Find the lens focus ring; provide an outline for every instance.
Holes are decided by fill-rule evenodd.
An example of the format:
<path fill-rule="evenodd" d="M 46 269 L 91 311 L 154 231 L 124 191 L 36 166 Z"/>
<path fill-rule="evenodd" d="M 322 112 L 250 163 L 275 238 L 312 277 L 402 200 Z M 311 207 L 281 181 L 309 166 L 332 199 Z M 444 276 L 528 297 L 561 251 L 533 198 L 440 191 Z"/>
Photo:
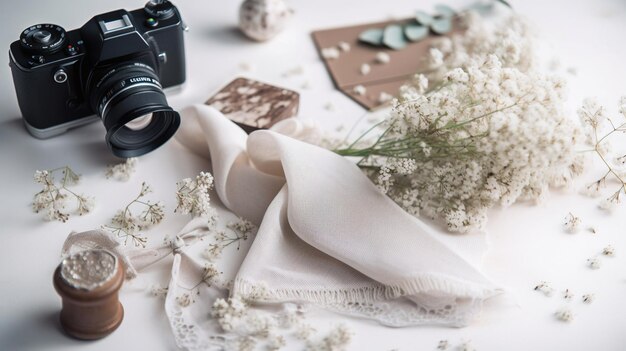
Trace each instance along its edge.
<path fill-rule="evenodd" d="M 110 102 L 125 92 L 134 89 L 142 87 L 151 87 L 159 89 L 163 88 L 157 79 L 147 76 L 133 76 L 114 83 L 116 84 L 108 90 L 100 100 L 98 107 L 98 113 L 100 116 L 104 116 L 109 108 Z"/>

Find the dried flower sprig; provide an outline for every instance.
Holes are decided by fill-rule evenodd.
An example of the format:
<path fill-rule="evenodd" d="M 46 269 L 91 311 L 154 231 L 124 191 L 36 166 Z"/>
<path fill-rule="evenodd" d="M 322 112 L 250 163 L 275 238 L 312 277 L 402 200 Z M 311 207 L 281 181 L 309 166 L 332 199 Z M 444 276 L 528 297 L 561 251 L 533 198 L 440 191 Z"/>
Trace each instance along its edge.
<path fill-rule="evenodd" d="M 621 197 L 626 194 L 626 155 L 621 155 L 617 154 L 611 150 L 610 137 L 619 133 L 626 133 L 626 95 L 619 100 L 619 110 L 621 122 L 617 122 L 617 118 L 612 118 L 608 116 L 606 110 L 596 99 L 590 98 L 584 100 L 582 107 L 578 110 L 578 114 L 585 128 L 584 130 L 587 137 L 587 144 L 592 147 L 592 151 L 602 163 L 605 167 L 606 171 L 601 177 L 587 186 L 585 193 L 591 196 L 596 196 L 600 194 L 601 190 L 606 187 L 608 182 L 612 182 L 617 183 L 617 186 L 610 196 L 606 197 L 600 202 L 599 207 L 604 210 L 610 210 L 617 204 L 621 203 Z"/>
<path fill-rule="evenodd" d="M 165 206 L 160 202 L 153 202 L 142 199 L 147 195 L 153 191 L 147 183 L 143 182 L 139 193 L 136 198 L 126 205 L 124 209 L 118 211 L 112 219 L 110 225 L 104 225 L 103 228 L 108 230 L 123 240 L 125 246 L 130 238 L 135 246 L 140 246 L 145 247 L 148 238 L 141 234 L 140 232 L 160 223 L 161 223 L 165 215 Z M 133 207 L 139 207 L 143 209 L 138 215 L 134 215 L 131 209 Z"/>
<path fill-rule="evenodd" d="M 137 162 L 137 158 L 127 158 L 124 162 L 113 165 L 108 165 L 107 169 L 105 174 L 106 178 L 113 178 L 122 181 L 129 181 L 130 177 L 135 171 L 136 166 Z"/>
<path fill-rule="evenodd" d="M 32 206 L 33 212 L 38 213 L 45 210 L 45 218 L 48 220 L 57 220 L 65 223 L 69 218 L 70 213 L 65 210 L 70 198 L 76 200 L 76 213 L 82 215 L 91 212 L 94 206 L 94 199 L 85 195 L 76 193 L 68 188 L 68 186 L 77 184 L 80 179 L 80 175 L 76 173 L 68 166 L 48 170 L 37 170 L 34 175 L 34 182 L 43 185 L 42 190 L 34 195 Z M 55 184 L 53 174 L 56 172 L 62 172 L 62 178 L 59 184 Z"/>
<path fill-rule="evenodd" d="M 228 231 L 224 230 L 217 231 L 217 232 L 213 238 L 213 242 L 209 246 L 205 252 L 205 256 L 210 260 L 214 260 L 219 258 L 225 248 L 233 244 L 237 244 L 236 250 L 239 250 L 242 242 L 247 240 L 250 236 L 255 234 L 258 228 L 248 220 L 240 218 L 237 221 L 229 223 L 227 226 Z"/>
<path fill-rule="evenodd" d="M 177 205 L 175 212 L 183 214 L 190 214 L 194 217 L 203 217 L 207 219 L 210 226 L 213 227 L 217 224 L 218 218 L 217 211 L 211 205 L 209 191 L 214 187 L 214 178 L 209 172 L 201 172 L 194 179 L 186 178 L 178 182 L 176 195 L 177 201 Z"/>
<path fill-rule="evenodd" d="M 223 230 L 218 231 L 213 238 L 213 241 L 205 251 L 205 256 L 210 260 L 218 259 L 221 255 L 225 248 L 233 244 L 237 244 L 237 250 L 241 249 L 241 243 L 247 240 L 252 235 L 256 234 L 258 228 L 251 222 L 240 217 L 237 221 L 229 223 L 226 227 L 229 231 Z"/>

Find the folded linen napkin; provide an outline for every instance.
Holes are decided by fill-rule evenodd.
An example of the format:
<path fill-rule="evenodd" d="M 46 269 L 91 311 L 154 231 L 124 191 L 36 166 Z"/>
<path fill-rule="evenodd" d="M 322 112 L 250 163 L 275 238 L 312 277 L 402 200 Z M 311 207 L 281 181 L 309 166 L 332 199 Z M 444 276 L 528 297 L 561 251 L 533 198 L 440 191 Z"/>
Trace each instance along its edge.
<path fill-rule="evenodd" d="M 405 212 L 377 189 L 352 161 L 320 147 L 304 142 L 310 135 L 297 119 L 282 121 L 272 130 L 259 130 L 248 135 L 214 108 L 204 105 L 195 105 L 181 111 L 184 122 L 175 138 L 193 152 L 211 159 L 217 193 L 224 205 L 234 213 L 259 225 L 259 231 L 236 276 L 230 295 L 267 302 L 310 302 L 332 310 L 375 319 L 386 325 L 397 326 L 424 324 L 463 326 L 470 322 L 486 299 L 500 292 L 499 288 L 483 275 L 478 267 L 485 244 L 484 236 L 473 235 L 452 235 L 440 232 Z"/>

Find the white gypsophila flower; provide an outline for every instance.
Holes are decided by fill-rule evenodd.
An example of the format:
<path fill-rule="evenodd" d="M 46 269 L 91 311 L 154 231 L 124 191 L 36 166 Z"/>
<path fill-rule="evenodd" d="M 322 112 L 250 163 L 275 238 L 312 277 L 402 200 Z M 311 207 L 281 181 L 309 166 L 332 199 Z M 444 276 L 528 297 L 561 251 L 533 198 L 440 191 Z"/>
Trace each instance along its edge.
<path fill-rule="evenodd" d="M 165 298 L 167 294 L 168 290 L 168 287 L 163 287 L 159 285 L 155 284 L 152 284 L 148 289 L 149 294 L 155 297 L 160 297 Z"/>
<path fill-rule="evenodd" d="M 272 351 L 276 351 L 281 349 L 286 346 L 286 342 L 285 338 L 281 335 L 275 335 L 273 334 L 268 337 L 267 350 Z"/>
<path fill-rule="evenodd" d="M 599 258 L 595 257 L 587 260 L 588 265 L 590 268 L 595 270 L 600 268 L 601 266 L 601 262 Z"/>
<path fill-rule="evenodd" d="M 377 185 L 408 212 L 445 220 L 449 230 L 462 232 L 481 228 L 486 224 L 486 211 L 497 204 L 507 206 L 519 200 L 541 201 L 547 195 L 549 188 L 567 186 L 582 170 L 580 157 L 576 149 L 582 134 L 577 124 L 567 118 L 563 110 L 563 81 L 532 70 L 525 72 L 513 67 L 505 67 L 497 56 L 477 56 L 465 63 L 466 68 L 456 68 L 444 75 L 447 79 L 445 84 L 422 94 L 422 76 L 418 76 L 411 84 L 403 88 L 384 124 L 385 130 L 382 136 L 364 150 L 351 148 L 336 150 L 340 155 L 368 155 L 359 163 L 369 171 Z M 408 160 L 419 165 L 410 172 L 397 172 L 398 160 Z"/>
<path fill-rule="evenodd" d="M 183 294 L 179 296 L 175 299 L 178 304 L 182 307 L 186 307 L 195 302 L 192 298 L 190 294 L 186 293 Z"/>
<path fill-rule="evenodd" d="M 586 195 L 595 197 L 601 195 L 600 190 L 606 187 L 613 182 L 617 182 L 618 186 L 614 192 L 599 203 L 599 207 L 604 210 L 611 211 L 615 206 L 621 202 L 622 196 L 626 195 L 626 156 L 622 152 L 616 153 L 612 147 L 610 137 L 617 133 L 622 134 L 626 131 L 626 121 L 623 112 L 626 99 L 622 97 L 619 102 L 618 107 L 621 116 L 615 117 L 609 117 L 604 107 L 600 105 L 596 99 L 590 98 L 586 98 L 578 112 L 580 119 L 583 124 L 586 137 L 585 141 L 592 149 L 588 151 L 594 152 L 597 157 L 605 167 L 606 172 L 598 179 L 583 189 L 582 193 Z"/>
<path fill-rule="evenodd" d="M 572 300 L 574 296 L 573 292 L 569 289 L 566 289 L 563 293 L 563 298 L 566 300 Z"/>
<path fill-rule="evenodd" d="M 89 213 L 93 210 L 95 203 L 94 198 L 81 194 L 80 195 L 68 188 L 68 186 L 77 184 L 80 180 L 80 176 L 69 167 L 63 167 L 51 170 L 36 170 L 33 177 L 35 183 L 42 185 L 43 189 L 34 195 L 32 205 L 32 210 L 36 213 L 43 212 L 45 220 L 55 220 L 65 222 L 69 219 L 70 213 L 69 209 L 75 208 L 75 212 L 79 215 L 83 215 Z M 62 177 L 58 184 L 56 184 L 53 175 L 54 172 L 62 172 Z M 73 205 L 71 200 L 74 200 Z"/>
<path fill-rule="evenodd" d="M 471 341 L 465 341 L 459 346 L 459 350 L 462 351 L 476 351 L 476 349 L 473 345 Z"/>
<path fill-rule="evenodd" d="M 543 281 L 536 285 L 534 289 L 534 290 L 542 292 L 544 295 L 549 297 L 553 295 L 554 291 L 554 290 L 548 282 Z"/>
<path fill-rule="evenodd" d="M 599 104 L 597 98 L 586 98 L 583 102 L 582 107 L 577 111 L 580 119 L 583 125 L 587 125 L 588 124 L 596 127 L 601 125 L 605 121 L 607 117 L 605 108 Z"/>
<path fill-rule="evenodd" d="M 306 346 L 306 351 L 342 351 L 346 350 L 352 339 L 353 333 L 346 325 L 340 324 L 333 329 L 321 342 L 315 343 L 309 342 Z"/>
<path fill-rule="evenodd" d="M 440 340 L 437 347 L 437 350 L 448 350 L 449 346 L 449 344 L 448 340 Z"/>
<path fill-rule="evenodd" d="M 218 214 L 215 208 L 211 204 L 210 192 L 213 188 L 214 184 L 214 178 L 209 172 L 200 172 L 194 179 L 188 178 L 183 179 L 177 183 L 177 190 L 176 194 L 177 202 L 177 206 L 175 212 L 183 214 L 190 214 L 195 217 L 201 217 L 206 218 L 210 228 L 214 228 L 218 220 Z"/>
<path fill-rule="evenodd" d="M 220 298 L 216 299 L 212 307 L 211 314 L 215 318 L 216 318 L 221 328 L 226 332 L 233 331 L 241 322 L 241 320 L 247 313 L 248 306 L 242 301 L 234 297 L 227 300 Z"/>
<path fill-rule="evenodd" d="M 444 60 L 443 62 L 444 56 L 443 54 L 439 49 L 435 48 L 430 48 L 427 58 L 427 67 L 430 69 L 434 69 L 438 68 L 443 65 Z"/>
<path fill-rule="evenodd" d="M 613 257 L 615 253 L 615 250 L 613 246 L 611 245 L 609 245 L 604 248 L 603 249 L 602 253 L 603 255 Z"/>
<path fill-rule="evenodd" d="M 574 316 L 571 310 L 567 308 L 563 308 L 558 310 L 555 312 L 555 317 L 559 320 L 565 322 L 570 322 L 573 320 Z"/>
<path fill-rule="evenodd" d="M 117 211 L 110 221 L 110 225 L 104 225 L 103 228 L 111 232 L 121 239 L 124 245 L 128 244 L 128 240 L 132 240 L 135 246 L 140 246 L 145 247 L 148 238 L 139 233 L 149 228 L 162 222 L 165 216 L 165 208 L 162 202 L 154 202 L 142 198 L 152 192 L 151 188 L 146 182 L 142 182 L 140 193 L 122 209 Z M 142 211 L 137 211 L 138 207 Z"/>
<path fill-rule="evenodd" d="M 135 172 L 137 162 L 137 158 L 127 158 L 124 162 L 118 164 L 112 165 L 107 166 L 107 169 L 105 175 L 108 178 L 114 178 L 118 180 L 125 181 L 129 180 L 131 175 Z"/>
<path fill-rule="evenodd" d="M 578 217 L 574 215 L 570 212 L 565 218 L 564 226 L 569 233 L 575 233 L 579 231 L 582 223 L 582 220 Z"/>
<path fill-rule="evenodd" d="M 608 212 L 612 212 L 615 208 L 616 205 L 620 203 L 619 198 L 615 197 L 604 199 L 603 199 L 599 202 L 598 206 L 600 209 Z"/>
<path fill-rule="evenodd" d="M 84 194 L 82 195 L 77 196 L 78 206 L 77 212 L 79 215 L 83 215 L 91 212 L 95 206 L 95 201 L 93 197 L 85 196 Z"/>
<path fill-rule="evenodd" d="M 203 272 L 202 281 L 206 283 L 209 287 L 214 285 L 218 285 L 220 283 L 219 276 L 224 272 L 220 272 L 215 264 L 209 262 L 205 264 L 203 268 Z"/>
<path fill-rule="evenodd" d="M 295 335 L 297 339 L 302 340 L 308 340 L 316 333 L 316 329 L 314 327 L 307 323 L 301 323 L 297 326 L 296 330 Z"/>
<path fill-rule="evenodd" d="M 592 303 L 595 298 L 595 295 L 593 294 L 586 294 L 582 296 L 582 299 L 584 303 L 588 304 Z"/>

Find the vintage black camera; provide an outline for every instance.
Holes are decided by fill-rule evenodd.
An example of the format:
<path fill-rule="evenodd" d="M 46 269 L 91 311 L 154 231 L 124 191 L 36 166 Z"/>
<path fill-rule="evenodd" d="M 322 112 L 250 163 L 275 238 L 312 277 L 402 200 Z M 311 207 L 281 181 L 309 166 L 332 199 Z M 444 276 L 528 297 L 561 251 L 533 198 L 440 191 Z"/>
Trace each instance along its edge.
<path fill-rule="evenodd" d="M 91 122 L 99 117 L 107 130 L 106 141 L 114 154 L 120 157 L 134 157 L 152 151 L 167 141 L 175 132 L 180 124 L 180 115 L 169 106 L 162 89 L 182 84 L 185 80 L 184 32 L 186 28 L 176 7 L 168 1 L 152 0 L 143 8 L 132 11 L 119 10 L 95 16 L 82 27 L 68 32 L 58 25 L 42 24 L 32 26 L 21 32 L 20 39 L 10 45 L 10 64 L 19 104 L 27 130 L 36 138 L 47 138 L 64 132 L 71 128 Z"/>

